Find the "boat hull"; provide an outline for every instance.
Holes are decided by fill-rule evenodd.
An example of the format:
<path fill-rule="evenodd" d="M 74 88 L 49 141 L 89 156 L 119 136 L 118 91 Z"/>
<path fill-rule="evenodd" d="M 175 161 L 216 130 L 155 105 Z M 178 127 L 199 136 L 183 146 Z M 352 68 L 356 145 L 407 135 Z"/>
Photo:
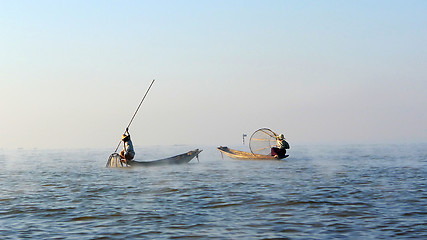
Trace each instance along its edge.
<path fill-rule="evenodd" d="M 145 167 L 152 166 L 173 165 L 181 164 L 185 164 L 191 161 L 194 157 L 198 157 L 198 154 L 203 150 L 196 149 L 183 154 L 182 154 L 167 158 L 158 160 L 148 161 L 132 161 L 128 164 L 132 167 L 136 167 L 141 166 Z"/>
<path fill-rule="evenodd" d="M 241 151 L 228 148 L 229 147 L 223 147 L 221 146 L 217 148 L 222 154 L 224 154 L 229 157 L 234 159 L 249 160 L 278 160 L 283 159 L 289 156 L 290 155 L 286 155 L 282 158 L 276 158 L 272 156 L 268 155 L 253 154 L 248 152 Z"/>

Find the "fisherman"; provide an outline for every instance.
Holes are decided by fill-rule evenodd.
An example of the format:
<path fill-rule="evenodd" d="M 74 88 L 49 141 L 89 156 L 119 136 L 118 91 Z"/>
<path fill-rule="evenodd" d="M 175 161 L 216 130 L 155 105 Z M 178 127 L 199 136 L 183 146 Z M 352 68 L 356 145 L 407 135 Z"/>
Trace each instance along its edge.
<path fill-rule="evenodd" d="M 120 152 L 120 156 L 122 160 L 126 165 L 127 163 L 134 159 L 135 153 L 134 148 L 132 142 L 130 138 L 130 135 L 128 131 L 128 128 L 126 128 L 126 133 L 122 135 L 122 140 L 124 143 L 124 149 Z"/>
<path fill-rule="evenodd" d="M 284 135 L 282 134 L 278 135 L 280 136 L 276 136 L 276 138 L 277 146 L 271 148 L 271 155 L 279 159 L 284 158 L 286 154 L 286 149 L 288 149 L 290 148 L 289 144 L 285 139 Z"/>

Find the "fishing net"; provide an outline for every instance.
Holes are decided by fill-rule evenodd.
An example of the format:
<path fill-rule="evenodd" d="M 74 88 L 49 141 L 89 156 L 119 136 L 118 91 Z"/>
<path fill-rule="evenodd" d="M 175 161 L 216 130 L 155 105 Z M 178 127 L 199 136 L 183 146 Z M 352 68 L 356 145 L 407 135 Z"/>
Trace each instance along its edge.
<path fill-rule="evenodd" d="M 114 154 L 111 154 L 107 162 L 106 167 L 125 167 L 125 164 L 122 163 L 120 157 L 121 156 L 117 153 L 112 153 Z"/>
<path fill-rule="evenodd" d="M 271 147 L 277 146 L 276 145 L 276 135 L 278 135 L 271 130 L 267 128 L 261 128 L 253 133 L 250 139 L 250 141 L 249 145 L 250 149 L 253 154 L 270 155 L 271 153 Z"/>

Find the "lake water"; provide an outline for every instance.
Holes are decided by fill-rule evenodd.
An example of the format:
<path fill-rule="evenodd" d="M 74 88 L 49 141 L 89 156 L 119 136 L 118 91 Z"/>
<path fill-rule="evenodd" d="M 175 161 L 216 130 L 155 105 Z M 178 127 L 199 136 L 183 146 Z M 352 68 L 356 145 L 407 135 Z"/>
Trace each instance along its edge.
<path fill-rule="evenodd" d="M 137 158 L 152 159 L 167 157 L 198 148 L 205 150 L 200 154 L 200 163 L 195 158 L 188 165 L 126 169 L 117 169 L 104 168 L 112 149 L 48 150 L 0 150 L 0 239 L 17 239 L 21 238 L 42 239 L 122 239 L 129 238 L 152 239 L 348 239 L 376 239 L 405 238 L 427 239 L 427 144 L 389 145 L 291 146 L 290 157 L 281 161 L 253 161 L 233 160 L 221 155 L 215 146 L 178 146 L 137 148 Z M 235 149 L 248 150 L 243 145 Z"/>

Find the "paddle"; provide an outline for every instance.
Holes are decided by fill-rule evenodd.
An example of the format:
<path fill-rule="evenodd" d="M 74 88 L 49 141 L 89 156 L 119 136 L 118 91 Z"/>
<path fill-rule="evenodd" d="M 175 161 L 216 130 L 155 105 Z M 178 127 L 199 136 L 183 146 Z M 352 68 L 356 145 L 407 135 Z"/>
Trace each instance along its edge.
<path fill-rule="evenodd" d="M 129 128 L 135 117 L 143 102 L 152 86 L 155 80 L 153 79 L 150 85 L 144 95 L 136 110 L 127 127 L 124 133 L 126 133 L 126 130 Z M 120 140 L 114 152 L 114 153 L 111 154 L 107 162 L 107 166 L 110 165 L 111 159 L 115 153 L 116 155 L 117 153 L 117 151 L 122 141 L 123 140 Z"/>

